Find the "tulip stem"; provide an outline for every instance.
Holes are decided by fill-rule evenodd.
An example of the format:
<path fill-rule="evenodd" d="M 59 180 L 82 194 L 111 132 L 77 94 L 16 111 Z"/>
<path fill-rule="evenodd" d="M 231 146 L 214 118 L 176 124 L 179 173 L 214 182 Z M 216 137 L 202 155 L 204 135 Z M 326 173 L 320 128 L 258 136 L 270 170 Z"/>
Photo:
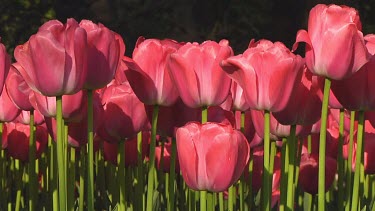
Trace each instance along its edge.
<path fill-rule="evenodd" d="M 294 195 L 295 191 L 294 180 L 294 171 L 296 163 L 295 164 L 296 158 L 296 135 L 295 137 L 296 131 L 296 125 L 291 125 L 290 130 L 290 134 L 289 138 L 287 142 L 289 153 L 288 152 L 289 158 L 288 172 L 288 176 L 287 189 L 288 187 L 287 196 L 287 206 L 288 210 L 293 210 L 294 206 Z"/>
<path fill-rule="evenodd" d="M 138 175 L 137 179 L 138 181 L 137 190 L 138 204 L 138 209 L 140 210 L 144 210 L 144 201 L 145 195 L 143 189 L 144 191 L 144 183 L 143 164 L 143 159 L 142 152 L 143 154 L 142 143 L 142 132 L 139 132 L 137 136 L 137 152 L 138 150 L 137 158 L 138 166 L 137 164 Z"/>
<path fill-rule="evenodd" d="M 338 189 L 338 210 L 344 210 L 344 200 L 343 202 L 344 194 L 344 188 L 343 184 L 344 176 L 344 167 L 343 150 L 344 130 L 344 109 L 340 109 L 339 122 L 339 134 L 338 153 L 338 183 L 337 181 Z"/>
<path fill-rule="evenodd" d="M 118 172 L 119 184 L 120 188 L 119 189 L 120 200 L 119 205 L 119 211 L 125 211 L 126 209 L 126 199 L 125 192 L 126 194 L 125 187 L 126 189 L 125 176 L 125 140 L 121 140 L 118 145 L 119 157 L 119 163 L 118 168 L 119 168 Z"/>
<path fill-rule="evenodd" d="M 245 183 L 244 174 L 245 170 L 240 177 L 239 188 L 240 205 L 240 211 L 244 211 L 244 189 Z M 241 117 L 240 128 L 242 133 L 245 134 L 245 112 L 241 112 Z"/>
<path fill-rule="evenodd" d="M 267 109 L 264 112 L 264 158 L 263 169 L 262 190 L 262 210 L 270 210 L 270 180 L 272 173 L 271 173 L 269 168 L 270 164 L 270 113 Z"/>
<path fill-rule="evenodd" d="M 285 209 L 287 197 L 287 190 L 288 174 L 289 158 L 289 154 L 288 156 L 289 151 L 287 142 L 287 138 L 282 138 L 281 161 L 282 162 L 281 167 L 282 172 L 281 175 L 280 195 L 280 205 L 279 209 L 280 211 L 284 211 Z"/>
<path fill-rule="evenodd" d="M 350 195 L 352 188 L 352 175 L 353 177 L 352 168 L 352 159 L 353 153 L 352 155 L 353 150 L 355 122 L 355 111 L 351 111 L 350 118 L 350 124 L 349 141 L 348 160 L 347 170 L 346 187 L 346 202 L 345 211 L 349 211 L 351 207 L 351 193 Z"/>
<path fill-rule="evenodd" d="M 324 91 L 323 101 L 322 106 L 321 120 L 320 137 L 319 147 L 318 174 L 318 210 L 320 211 L 324 211 L 325 209 L 325 167 L 326 145 L 326 134 L 328 110 L 328 106 L 331 82 L 329 78 L 325 78 Z"/>
<path fill-rule="evenodd" d="M 69 177 L 67 178 L 68 180 L 67 188 L 68 190 L 68 210 L 70 210 L 74 211 L 74 207 L 75 191 L 74 192 L 75 184 L 75 150 L 77 150 L 73 147 L 69 147 L 69 158 L 68 173 Z"/>
<path fill-rule="evenodd" d="M 223 192 L 219 192 L 219 197 L 218 195 L 219 199 L 219 211 L 224 211 L 224 199 Z"/>
<path fill-rule="evenodd" d="M 200 211 L 206 211 L 207 205 L 206 201 L 207 195 L 207 191 L 203 190 L 201 191 L 200 192 Z"/>
<path fill-rule="evenodd" d="M 363 147 L 362 147 L 364 140 L 364 130 L 365 112 L 363 111 L 359 111 L 359 117 L 358 124 L 357 137 L 356 158 L 355 167 L 354 178 L 352 195 L 352 199 L 351 210 L 358 210 L 359 196 L 360 176 L 360 168 L 362 161 L 363 163 L 362 159 Z"/>
<path fill-rule="evenodd" d="M 15 210 L 18 211 L 20 210 L 21 204 L 22 185 L 22 174 L 23 170 L 21 166 L 20 160 L 19 159 L 15 159 L 15 166 L 16 184 L 16 199 Z"/>
<path fill-rule="evenodd" d="M 87 151 L 87 168 L 88 172 L 87 177 L 87 202 L 88 210 L 94 210 L 94 159 L 93 138 L 93 90 L 87 90 L 88 105 L 87 106 L 87 116 L 88 120 L 87 125 L 88 140 Z"/>
<path fill-rule="evenodd" d="M 36 206 L 37 193 L 36 190 L 37 185 L 36 168 L 35 169 L 36 159 L 35 155 L 36 149 L 35 135 L 34 124 L 34 112 L 32 109 L 30 112 L 30 119 L 29 126 L 30 130 L 29 143 L 29 161 L 28 165 L 29 183 L 29 209 L 30 211 L 35 210 Z"/>
<path fill-rule="evenodd" d="M 85 148 L 83 147 L 81 147 L 80 152 L 79 170 L 80 177 L 79 196 L 79 211 L 83 211 L 84 209 L 84 198 L 85 184 L 85 180 L 86 174 L 85 176 L 86 170 L 86 157 L 87 153 Z"/>
<path fill-rule="evenodd" d="M 153 202 L 154 182 L 155 160 L 155 155 L 156 139 L 157 123 L 159 110 L 159 106 L 158 105 L 154 105 L 152 120 L 151 137 L 149 160 L 148 182 L 147 187 L 147 211 L 152 211 L 153 207 Z"/>
<path fill-rule="evenodd" d="M 65 154 L 63 134 L 63 129 L 62 108 L 62 96 L 57 96 L 56 99 L 56 107 L 57 115 L 56 113 L 57 129 L 57 160 L 59 190 L 59 210 L 66 210 L 67 194 L 66 179 L 65 162 L 66 164 L 65 158 Z"/>
<path fill-rule="evenodd" d="M 170 168 L 169 187 L 169 197 L 168 210 L 171 211 L 175 210 L 175 205 L 174 207 L 175 195 L 175 177 L 176 153 L 177 155 L 176 146 L 176 139 L 174 138 L 172 138 L 171 143 L 172 141 L 171 150 L 172 150 L 171 155 Z"/>
<path fill-rule="evenodd" d="M 232 185 L 229 187 L 228 196 L 228 211 L 233 211 L 234 209 L 234 201 L 233 203 L 234 197 L 234 185 Z"/>
<path fill-rule="evenodd" d="M 252 208 L 254 201 L 253 195 L 253 191 L 252 187 L 253 187 L 252 183 L 253 175 L 253 151 L 251 148 L 250 150 L 249 165 L 248 170 L 249 174 L 248 179 L 247 183 L 248 182 L 249 191 L 248 196 L 248 209 L 251 210 L 252 210 Z"/>
<path fill-rule="evenodd" d="M 49 188 L 51 195 L 52 193 L 52 202 L 53 210 L 58 210 L 59 199 L 58 194 L 58 171 L 56 163 L 57 158 L 56 155 L 56 147 L 57 143 L 53 142 L 52 138 L 49 134 L 48 138 L 48 142 L 50 153 L 49 155 L 50 159 L 49 174 L 50 184 L 49 183 L 50 190 Z"/>

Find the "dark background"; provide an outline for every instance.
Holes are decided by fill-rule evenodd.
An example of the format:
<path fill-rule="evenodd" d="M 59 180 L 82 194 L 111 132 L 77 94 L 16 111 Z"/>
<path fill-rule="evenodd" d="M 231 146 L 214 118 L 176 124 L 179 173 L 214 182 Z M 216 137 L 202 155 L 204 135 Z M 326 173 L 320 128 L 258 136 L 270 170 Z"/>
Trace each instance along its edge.
<path fill-rule="evenodd" d="M 332 1 L 304 0 L 227 0 L 220 1 L 210 0 L 176 0 L 172 1 L 162 0 L 0 0 L 0 36 L 8 51 L 12 56 L 14 47 L 27 41 L 30 36 L 37 31 L 38 27 L 50 19 L 58 19 L 65 24 L 67 18 L 74 17 L 78 22 L 82 19 L 89 19 L 95 22 L 100 22 L 112 30 L 122 35 L 126 45 L 126 55 L 131 55 L 135 42 L 140 35 L 149 38 L 170 38 L 179 41 L 196 41 L 228 39 L 236 54 L 241 53 L 246 49 L 250 40 L 264 38 L 273 41 L 283 41 L 290 49 L 294 42 L 296 33 L 300 29 L 306 29 L 309 10 L 318 3 L 333 4 L 344 4 L 356 8 L 360 13 L 364 34 L 375 33 L 375 0 Z"/>

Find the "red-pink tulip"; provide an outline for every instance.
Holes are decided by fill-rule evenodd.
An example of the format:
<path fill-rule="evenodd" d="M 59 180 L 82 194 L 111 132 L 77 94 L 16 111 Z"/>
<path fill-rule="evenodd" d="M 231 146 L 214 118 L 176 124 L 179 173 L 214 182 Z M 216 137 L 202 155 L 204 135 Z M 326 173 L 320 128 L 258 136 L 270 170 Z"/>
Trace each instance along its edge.
<path fill-rule="evenodd" d="M 80 121 L 84 115 L 82 111 L 86 106 L 87 99 L 86 95 L 84 91 L 80 91 L 75 94 L 71 95 L 62 95 L 62 115 L 65 121 Z M 37 110 L 42 114 L 47 117 L 56 117 L 56 97 L 47 97 L 40 94 L 36 92 L 30 92 L 30 101 L 33 106 Z"/>
<path fill-rule="evenodd" d="M 27 125 L 31 124 L 30 123 L 30 111 L 21 110 L 20 114 L 18 115 L 14 121 L 14 122 L 21 123 Z M 36 125 L 40 125 L 44 123 L 45 122 L 44 117 L 38 110 L 34 110 L 34 124 Z"/>
<path fill-rule="evenodd" d="M 375 45 L 375 35 L 367 35 L 365 38 L 367 48 L 372 55 L 370 61 L 363 66 L 355 73 L 352 76 L 342 80 L 337 81 L 332 79 L 331 89 L 334 94 L 339 102 L 343 105 L 343 107 L 349 110 L 375 110 L 375 84 L 372 79 L 375 77 Z"/>
<path fill-rule="evenodd" d="M 231 96 L 233 100 L 232 105 L 232 110 L 239 111 L 245 111 L 249 110 L 250 106 L 247 102 L 246 100 L 244 91 L 241 86 L 239 86 L 233 79 L 231 87 Z"/>
<path fill-rule="evenodd" d="M 9 71 L 11 62 L 9 55 L 7 53 L 5 46 L 1 43 L 0 44 L 0 95 L 1 93 Z M 0 41 L 1 41 L 1 37 L 0 36 Z"/>
<path fill-rule="evenodd" d="M 94 90 L 105 86 L 113 79 L 120 59 L 123 56 L 124 52 L 120 52 L 120 37 L 116 37 L 116 33 L 110 30 L 102 24 L 96 24 L 91 21 L 87 20 L 82 20 L 79 24 L 79 26 L 86 30 L 87 34 L 88 49 L 87 58 L 87 63 L 88 61 L 87 70 L 88 72 L 84 87 L 85 89 Z"/>
<path fill-rule="evenodd" d="M 318 194 L 318 165 L 319 163 L 318 158 L 318 154 L 310 154 L 306 153 L 301 155 L 300 167 L 299 176 L 299 184 L 304 191 L 313 194 Z M 334 181 L 337 169 L 337 161 L 333 158 L 328 156 L 325 160 L 326 164 L 325 171 L 325 190 L 327 191 Z"/>
<path fill-rule="evenodd" d="M 8 122 L 12 121 L 18 116 L 21 111 L 18 107 L 16 107 L 14 103 L 11 100 L 8 94 L 8 93 L 7 89 L 4 89 L 0 95 L 0 121 L 3 122 Z"/>
<path fill-rule="evenodd" d="M 164 142 L 163 158 L 162 155 L 162 146 L 157 146 L 155 149 L 155 158 L 156 166 L 160 171 L 160 169 L 165 173 L 169 173 L 170 171 L 171 158 L 172 150 L 172 146 L 170 141 L 165 143 Z M 180 167 L 179 167 L 177 151 L 176 150 L 175 171 L 177 173 L 181 172 L 180 171 Z M 163 166 L 161 166 L 161 162 L 163 159 Z"/>
<path fill-rule="evenodd" d="M 112 85 L 105 89 L 104 93 L 102 97 L 102 102 L 104 105 L 104 114 L 102 123 L 108 135 L 112 137 L 111 141 L 123 141 L 124 139 L 131 138 L 141 131 L 145 125 L 147 121 L 147 116 L 145 106 L 136 96 L 128 83 L 124 83 L 120 85 Z"/>
<path fill-rule="evenodd" d="M 220 61 L 234 54 L 227 40 L 223 40 L 218 43 L 211 41 L 206 41 L 199 45 L 198 43 L 187 43 L 175 53 L 171 54 L 168 64 L 168 70 L 179 92 L 181 98 L 186 105 L 190 107 L 196 108 L 204 106 L 212 106 L 219 105 L 224 102 L 228 95 L 230 90 L 231 81 L 221 69 L 219 65 Z"/>
<path fill-rule="evenodd" d="M 362 32 L 361 31 L 361 24 L 358 12 L 353 8 L 345 6 L 319 4 L 310 10 L 308 25 L 308 31 L 302 30 L 298 31 L 295 44 L 292 48 L 296 49 L 298 42 L 306 42 L 306 63 L 309 69 L 315 74 L 330 78 L 336 80 L 340 80 L 348 77 L 359 70 L 369 59 L 369 55 L 365 46 Z"/>
<path fill-rule="evenodd" d="M 12 122 L 4 124 L 2 138 L 3 143 L 2 144 L 3 148 L 6 148 L 9 155 L 24 162 L 27 162 L 29 157 L 28 153 L 29 149 L 29 142 L 30 130 L 29 126 L 19 123 L 15 123 Z M 42 153 L 47 145 L 48 137 L 47 132 L 44 127 L 40 126 L 36 126 L 35 134 L 36 142 L 36 158 L 39 158 Z"/>
<path fill-rule="evenodd" d="M 24 79 L 19 73 L 19 69 L 23 68 L 22 66 L 17 63 L 15 63 L 11 66 L 8 77 L 6 81 L 6 88 L 8 91 L 9 96 L 15 105 L 22 110 L 29 111 L 34 109 L 31 103 L 30 102 L 29 97 L 31 90 L 27 83 L 26 83 Z"/>
<path fill-rule="evenodd" d="M 224 191 L 240 177 L 249 158 L 249 146 L 245 137 L 241 132 L 233 129 L 231 125 L 216 123 L 207 123 L 203 124 L 196 122 L 190 122 L 177 130 L 176 135 L 177 147 L 180 167 L 182 175 L 186 183 L 191 189 L 198 190 L 206 190 L 215 192 Z"/>
<path fill-rule="evenodd" d="M 294 55 L 285 45 L 279 42 L 273 43 L 267 40 L 261 40 L 253 45 L 242 54 L 225 59 L 221 63 L 223 70 L 235 81 L 243 88 L 246 99 L 251 109 L 260 110 L 268 110 L 274 112 L 280 111 L 286 107 L 296 83 L 301 80 L 302 74 L 302 70 L 304 63 L 303 59 L 298 55 Z"/>
<path fill-rule="evenodd" d="M 137 41 L 136 46 L 133 52 L 133 58 L 131 59 L 124 56 L 123 60 L 128 68 L 129 69 L 125 69 L 125 74 L 132 88 L 139 99 L 147 105 L 158 105 L 169 106 L 175 103 L 178 97 L 178 93 L 167 71 L 166 66 L 167 60 L 170 54 L 175 52 L 182 45 L 173 40 L 165 39 L 167 40 L 147 39 L 140 37 Z"/>
<path fill-rule="evenodd" d="M 16 46 L 14 54 L 17 61 L 23 68 L 18 70 L 31 89 L 46 96 L 60 96 L 66 94 L 74 94 L 81 90 L 86 79 L 87 73 L 87 34 L 73 18 L 67 20 L 67 24 L 63 24 L 57 20 L 52 20 L 47 22 L 40 27 L 37 33 L 31 36 L 29 40 L 25 44 Z"/>

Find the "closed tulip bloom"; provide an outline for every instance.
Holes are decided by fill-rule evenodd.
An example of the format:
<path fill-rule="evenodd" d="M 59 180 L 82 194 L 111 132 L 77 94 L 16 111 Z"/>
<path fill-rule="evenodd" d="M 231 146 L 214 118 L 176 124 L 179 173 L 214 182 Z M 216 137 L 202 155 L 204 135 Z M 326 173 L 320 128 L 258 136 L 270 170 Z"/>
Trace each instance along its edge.
<path fill-rule="evenodd" d="M 296 43 L 293 47 L 295 50 L 298 42 L 306 42 L 306 63 L 309 69 L 315 74 L 336 80 L 340 80 L 348 77 L 359 70 L 369 59 L 369 54 L 366 49 L 361 28 L 362 28 L 358 12 L 353 8 L 345 6 L 319 4 L 310 10 L 308 25 L 308 31 L 304 30 L 297 31 Z"/>
<path fill-rule="evenodd" d="M 14 54 L 17 61 L 23 68 L 19 69 L 20 73 L 32 90 L 46 96 L 60 96 L 66 94 L 72 94 L 76 93 L 82 89 L 86 79 L 87 73 L 87 32 L 73 19 L 68 19 L 66 24 L 63 24 L 57 20 L 52 20 L 47 22 L 41 26 L 36 34 L 32 35 L 28 41 L 24 44 L 16 47 Z"/>
<path fill-rule="evenodd" d="M 231 125 L 216 123 L 207 123 L 203 124 L 196 122 L 190 122 L 176 131 L 176 138 L 179 161 L 181 172 L 186 183 L 191 189 L 198 190 L 206 190 L 216 192 L 224 191 L 240 177 L 249 158 L 249 146 L 245 137 L 241 132 L 233 129 Z"/>
<path fill-rule="evenodd" d="M 170 54 L 176 52 L 176 50 L 180 48 L 181 44 L 173 40 L 165 39 L 167 40 L 149 39 L 145 39 L 144 37 L 140 37 L 137 41 L 133 54 L 133 58 L 124 57 L 123 60 L 128 68 L 125 70 L 125 74 L 134 92 L 141 101 L 147 105 L 156 105 L 169 106 L 175 103 L 178 98 L 178 92 L 169 75 L 166 68 L 167 60 Z"/>
<path fill-rule="evenodd" d="M 20 114 L 21 110 L 17 107 L 15 105 L 10 98 L 6 89 L 4 89 L 1 94 L 0 97 L 0 122 L 8 122 L 12 121 Z"/>
<path fill-rule="evenodd" d="M 30 130 L 29 126 L 24 124 L 18 123 L 9 122 L 9 123 L 4 124 L 2 138 L 3 143 L 2 144 L 3 148 L 6 148 L 9 155 L 24 162 L 27 162 L 29 158 L 29 142 Z M 46 147 L 48 139 L 48 135 L 46 129 L 41 126 L 36 126 L 35 132 L 36 146 L 36 158 L 39 158 Z"/>
<path fill-rule="evenodd" d="M 300 167 L 299 176 L 299 185 L 301 186 L 302 190 L 311 194 L 318 194 L 318 154 L 310 154 L 306 153 L 301 155 Z M 334 181 L 337 169 L 337 163 L 335 159 L 331 157 L 327 156 L 325 162 L 326 162 L 325 173 L 325 190 L 327 191 Z"/>
<path fill-rule="evenodd" d="M 105 86 L 113 79 L 120 59 L 123 56 L 124 52 L 120 52 L 120 41 L 121 43 L 120 37 L 116 37 L 116 33 L 110 30 L 102 24 L 96 24 L 91 21 L 87 20 L 82 20 L 79 25 L 81 27 L 86 30 L 87 34 L 87 40 L 88 44 L 87 63 L 88 61 L 87 69 L 88 73 L 84 87 L 85 89 L 94 90 Z"/>
<path fill-rule="evenodd" d="M 373 34 L 365 36 L 367 50 L 372 54 L 370 61 L 361 67 L 359 71 L 355 73 L 350 77 L 339 81 L 333 80 L 332 81 L 331 89 L 337 99 L 343 106 L 345 108 L 352 111 L 365 110 L 375 110 L 375 84 L 372 79 L 375 77 L 375 35 Z"/>
<path fill-rule="evenodd" d="M 243 88 L 246 100 L 250 107 L 250 109 L 261 110 L 268 110 L 272 112 L 278 112 L 285 108 L 290 98 L 293 89 L 298 81 L 300 81 L 302 76 L 302 70 L 304 63 L 303 59 L 298 55 L 294 55 L 285 45 L 279 42 L 273 43 L 267 40 L 261 40 L 251 46 L 242 54 L 225 59 L 221 63 L 223 70 L 235 81 Z"/>
<path fill-rule="evenodd" d="M 113 140 L 117 142 L 128 138 L 132 138 L 134 136 L 143 129 L 147 122 L 147 116 L 145 106 L 136 96 L 128 83 L 124 83 L 120 85 L 113 85 L 106 88 L 102 97 L 102 102 L 104 105 L 104 114 L 102 123 L 108 135 L 112 137 L 112 141 Z"/>
<path fill-rule="evenodd" d="M 30 111 L 21 110 L 20 114 L 18 115 L 14 121 L 15 122 L 25 124 L 25 125 L 29 125 L 30 123 Z M 34 110 L 34 124 L 36 125 L 40 125 L 44 123 L 45 122 L 44 117 L 38 110 Z"/>
<path fill-rule="evenodd" d="M 82 119 L 83 115 L 83 110 L 86 105 L 87 100 L 86 95 L 84 91 L 80 91 L 75 94 L 71 95 L 62 95 L 62 116 L 65 121 L 78 121 Z M 47 117 L 56 117 L 56 97 L 47 97 L 39 94 L 33 91 L 30 95 L 30 101 L 36 110 L 37 110 L 43 115 Z"/>
<path fill-rule="evenodd" d="M 168 64 L 168 69 L 172 79 L 178 90 L 181 98 L 186 105 L 193 108 L 196 108 L 204 106 L 212 106 L 219 105 L 225 101 L 229 93 L 231 84 L 231 80 L 222 70 L 219 65 L 220 61 L 233 55 L 233 52 L 227 40 L 222 40 L 218 43 L 213 41 L 206 41 L 201 44 L 195 43 L 187 43 L 175 53 L 171 54 Z"/>
<path fill-rule="evenodd" d="M 4 84 L 6 80 L 10 67 L 11 61 L 9 56 L 7 53 L 5 46 L 1 43 L 0 44 L 0 94 L 1 94 L 3 87 Z M 0 40 L 1 42 L 1 38 L 0 36 Z"/>
<path fill-rule="evenodd" d="M 34 110 L 34 109 L 29 99 L 30 92 L 32 91 L 24 79 L 19 73 L 19 69 L 24 68 L 17 63 L 13 63 L 11 67 L 5 84 L 8 91 L 8 93 L 10 97 L 13 102 L 19 109 L 27 111 Z"/>

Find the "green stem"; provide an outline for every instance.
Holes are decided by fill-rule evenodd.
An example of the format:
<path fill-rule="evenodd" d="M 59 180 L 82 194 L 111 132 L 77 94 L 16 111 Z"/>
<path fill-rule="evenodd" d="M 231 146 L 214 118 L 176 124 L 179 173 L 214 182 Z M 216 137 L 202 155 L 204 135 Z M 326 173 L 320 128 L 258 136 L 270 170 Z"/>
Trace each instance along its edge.
<path fill-rule="evenodd" d="M 212 195 L 216 193 L 213 193 L 207 192 L 207 211 L 213 211 L 214 209 L 214 195 Z"/>
<path fill-rule="evenodd" d="M 294 175 L 295 173 L 294 180 L 294 184 L 296 188 L 298 185 L 299 176 L 300 164 L 302 154 L 303 140 L 299 141 L 297 139 L 297 145 L 298 147 L 296 157 L 297 159 L 295 163 L 296 164 L 295 166 L 295 170 Z"/>
<path fill-rule="evenodd" d="M 87 116 L 88 120 L 87 124 L 88 142 L 87 148 L 88 146 L 87 168 L 88 172 L 87 177 L 87 202 L 88 210 L 94 210 L 94 162 L 94 158 L 93 139 L 94 135 L 93 128 L 93 90 L 87 90 L 88 103 L 87 112 Z"/>
<path fill-rule="evenodd" d="M 271 183 L 269 187 L 269 192 L 272 194 L 273 175 L 274 168 L 274 164 L 276 152 L 276 141 L 272 141 L 271 143 L 270 154 L 270 167 L 269 165 L 270 171 L 271 172 L 270 179 L 268 179 L 272 182 Z M 273 208 L 271 207 L 270 207 L 271 209 Z"/>
<path fill-rule="evenodd" d="M 234 209 L 234 190 L 235 192 L 234 187 L 235 189 L 234 185 L 232 185 L 229 187 L 228 196 L 228 211 L 233 211 Z"/>
<path fill-rule="evenodd" d="M 21 203 L 22 185 L 22 169 L 20 161 L 17 159 L 15 159 L 15 163 L 16 179 L 16 199 L 15 210 L 18 211 L 19 211 L 21 207 Z"/>
<path fill-rule="evenodd" d="M 346 202 L 345 211 L 349 211 L 351 207 L 351 201 L 352 181 L 352 175 L 353 177 L 352 168 L 352 156 L 354 139 L 355 119 L 355 111 L 351 111 L 350 120 L 350 128 L 349 141 L 348 160 L 347 172 L 346 185 L 346 191 L 345 189 L 346 195 Z"/>
<path fill-rule="evenodd" d="M 340 109 L 339 124 L 339 134 L 338 153 L 338 183 L 337 181 L 338 189 L 338 210 L 344 210 L 344 181 L 343 183 L 344 177 L 344 166 L 343 151 L 344 131 L 344 117 L 345 117 L 344 113 L 344 109 Z"/>
<path fill-rule="evenodd" d="M 284 211 L 285 209 L 287 198 L 287 188 L 288 178 L 289 158 L 289 151 L 287 142 L 287 138 L 282 138 L 281 165 L 281 175 L 280 194 L 280 205 L 279 209 L 280 211 Z"/>
<path fill-rule="evenodd" d="M 54 211 L 58 210 L 59 206 L 58 207 L 59 203 L 58 184 L 58 171 L 56 162 L 57 158 L 57 143 L 53 142 L 51 136 L 48 136 L 48 141 L 50 152 L 50 156 L 49 154 L 50 160 L 49 173 L 50 183 L 49 188 L 50 186 L 50 192 L 52 195 L 52 203 L 53 209 Z"/>
<path fill-rule="evenodd" d="M 67 189 L 68 187 L 68 203 L 67 201 L 68 206 L 68 210 L 70 210 L 74 211 L 74 207 L 75 191 L 74 192 L 75 184 L 75 150 L 77 150 L 73 147 L 70 147 L 68 148 L 70 156 L 68 168 L 68 173 L 69 177 L 67 178 L 68 180 Z"/>
<path fill-rule="evenodd" d="M 172 150 L 171 155 L 170 168 L 169 187 L 169 195 L 168 210 L 171 211 L 175 210 L 175 202 L 174 204 L 175 198 L 175 167 L 177 150 L 176 149 L 176 139 L 174 138 L 172 138 L 172 142 L 171 149 Z"/>
<path fill-rule="evenodd" d="M 65 154 L 63 134 L 63 129 L 62 108 L 62 96 L 57 96 L 56 99 L 56 107 L 57 113 L 56 117 L 57 123 L 57 161 L 58 167 L 57 165 L 58 170 L 59 196 L 59 210 L 66 210 L 67 194 L 66 177 L 65 164 L 66 162 L 64 158 L 65 158 Z"/>
<path fill-rule="evenodd" d="M 34 112 L 32 109 L 30 112 L 30 121 L 29 125 L 30 129 L 29 146 L 29 156 L 28 173 L 30 178 L 29 183 L 29 210 L 31 211 L 35 210 L 36 206 L 37 192 L 37 173 L 35 167 L 36 160 L 35 156 L 36 148 L 35 136 L 34 121 Z"/>
<path fill-rule="evenodd" d="M 248 169 L 249 173 L 248 179 L 247 183 L 248 182 L 249 191 L 248 196 L 248 206 L 249 210 L 251 210 L 254 202 L 253 193 L 252 185 L 253 169 L 253 161 L 254 163 L 253 154 L 253 150 L 250 149 L 249 167 Z"/>
<path fill-rule="evenodd" d="M 125 187 L 126 189 L 125 176 L 125 142 L 124 140 L 119 142 L 119 163 L 118 168 L 119 168 L 118 172 L 119 184 L 120 188 L 119 189 L 120 200 L 119 205 L 119 211 L 125 211 L 126 209 L 126 198 L 125 194 L 126 192 Z"/>
<path fill-rule="evenodd" d="M 270 112 L 266 110 L 264 112 L 264 159 L 263 168 L 262 189 L 262 210 L 270 210 L 271 199 L 270 186 L 270 180 L 272 173 L 269 168 L 270 162 Z"/>
<path fill-rule="evenodd" d="M 219 192 L 219 209 L 220 211 L 224 211 L 224 199 L 223 192 Z"/>
<path fill-rule="evenodd" d="M 201 192 L 200 190 L 200 211 L 206 211 L 207 206 L 207 202 L 206 204 L 207 201 L 206 199 L 207 197 L 207 191 L 202 190 Z"/>
<path fill-rule="evenodd" d="M 79 211 L 83 211 L 84 209 L 85 189 L 86 165 L 86 155 L 87 153 L 85 148 L 81 146 L 80 150 L 80 154 L 79 171 L 80 180 L 79 191 Z"/>
<path fill-rule="evenodd" d="M 304 210 L 307 211 L 311 211 L 312 209 L 313 199 L 312 195 L 306 192 L 304 192 Z"/>
<path fill-rule="evenodd" d="M 240 211 L 244 211 L 244 189 L 245 184 L 244 173 L 243 173 L 240 178 L 239 187 L 240 206 Z M 244 133 L 245 127 L 245 112 L 241 112 L 241 119 L 240 126 L 242 133 Z"/>
<path fill-rule="evenodd" d="M 318 171 L 318 207 L 319 211 L 324 211 L 325 209 L 325 167 L 326 145 L 326 135 L 328 110 L 329 94 L 331 83 L 330 79 L 326 78 L 325 77 L 324 91 L 323 102 L 322 106 L 321 121 L 320 135 L 319 150 L 319 159 L 318 164 L 319 162 Z"/>
<path fill-rule="evenodd" d="M 358 210 L 359 196 L 360 176 L 360 168 L 361 162 L 363 162 L 361 158 L 362 158 L 363 148 L 362 148 L 364 137 L 364 130 L 365 112 L 363 111 L 359 111 L 358 129 L 357 132 L 357 139 L 356 158 L 355 169 L 353 186 L 352 199 L 351 210 Z"/>
<path fill-rule="evenodd" d="M 159 106 L 158 105 L 154 105 L 152 120 L 151 138 L 149 160 L 148 182 L 147 187 L 147 205 L 146 207 L 147 211 L 152 211 L 153 206 L 153 202 L 154 182 L 155 160 L 155 155 L 156 139 L 157 123 L 159 110 Z"/>
<path fill-rule="evenodd" d="M 289 138 L 287 142 L 289 153 L 289 157 L 288 176 L 288 181 L 287 186 L 288 190 L 287 197 L 287 206 L 288 210 L 293 210 L 294 208 L 294 195 L 295 191 L 294 180 L 294 170 L 295 166 L 296 150 L 296 136 L 295 138 L 296 130 L 296 125 L 291 125 L 290 134 Z"/>
<path fill-rule="evenodd" d="M 138 200 L 138 209 L 140 210 L 144 210 L 145 207 L 144 206 L 145 195 L 144 190 L 144 182 L 143 165 L 143 161 L 142 150 L 143 152 L 142 145 L 142 132 L 139 132 L 137 136 L 137 160 L 138 164 L 137 166 L 138 174 L 137 181 L 138 179 L 137 192 L 138 192 L 137 197 L 139 197 Z"/>

